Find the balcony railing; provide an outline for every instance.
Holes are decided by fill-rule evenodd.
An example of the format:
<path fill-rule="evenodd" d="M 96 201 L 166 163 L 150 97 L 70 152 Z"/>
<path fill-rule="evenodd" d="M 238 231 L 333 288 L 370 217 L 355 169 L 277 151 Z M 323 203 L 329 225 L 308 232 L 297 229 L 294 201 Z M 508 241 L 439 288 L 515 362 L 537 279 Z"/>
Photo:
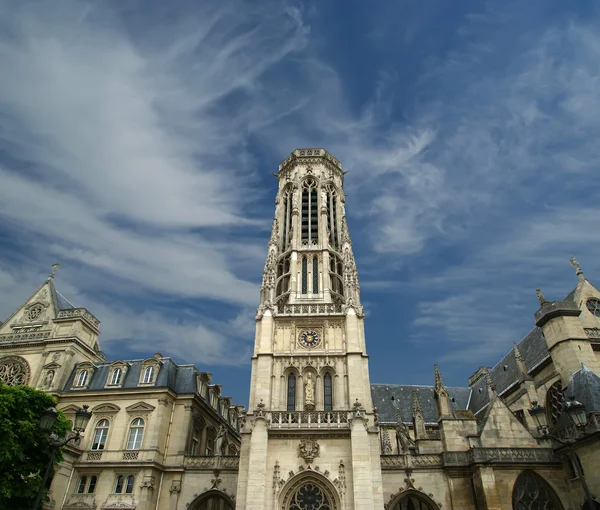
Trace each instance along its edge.
<path fill-rule="evenodd" d="M 324 315 L 342 314 L 343 313 L 341 304 L 332 304 L 319 303 L 315 304 L 289 304 L 279 305 L 279 315 L 297 315 L 311 313 L 309 314 Z"/>
<path fill-rule="evenodd" d="M 268 417 L 272 428 L 322 428 L 326 429 L 335 428 L 348 428 L 350 412 L 345 411 L 271 411 L 266 413 Z"/>

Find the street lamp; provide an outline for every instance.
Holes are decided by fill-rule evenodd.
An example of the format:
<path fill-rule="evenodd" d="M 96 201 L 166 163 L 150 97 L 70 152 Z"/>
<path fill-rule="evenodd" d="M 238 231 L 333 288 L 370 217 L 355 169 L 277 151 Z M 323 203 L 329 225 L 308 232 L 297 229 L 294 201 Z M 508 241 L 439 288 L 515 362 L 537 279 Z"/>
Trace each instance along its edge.
<path fill-rule="evenodd" d="M 577 431 L 575 437 L 566 439 L 561 439 L 549 432 L 548 422 L 546 410 L 543 406 L 539 405 L 537 401 L 532 401 L 532 407 L 528 411 L 537 424 L 538 431 L 545 437 L 551 438 L 561 445 L 566 447 L 569 459 L 579 479 L 580 479 L 585 496 L 584 508 L 591 510 L 595 510 L 595 506 L 581 466 L 575 452 L 573 445 L 583 436 L 583 432 Z M 584 404 L 576 400 L 574 396 L 569 396 L 569 400 L 565 404 L 565 411 L 578 430 L 587 425 L 587 418 Z"/>
<path fill-rule="evenodd" d="M 57 451 L 62 447 L 72 441 L 77 442 L 84 431 L 91 418 L 92 412 L 88 410 L 89 406 L 84 404 L 75 414 L 75 418 L 73 428 L 75 435 L 70 436 L 68 435 L 62 440 L 53 435 L 50 436 L 49 441 L 52 448 L 50 457 L 35 501 L 32 510 L 37 510 L 39 509 L 44 490 L 49 476 L 52 469 Z M 40 421 L 39 427 L 42 431 L 46 432 L 50 431 L 56 422 L 58 416 L 58 412 L 55 407 L 50 407 L 43 412 Z"/>

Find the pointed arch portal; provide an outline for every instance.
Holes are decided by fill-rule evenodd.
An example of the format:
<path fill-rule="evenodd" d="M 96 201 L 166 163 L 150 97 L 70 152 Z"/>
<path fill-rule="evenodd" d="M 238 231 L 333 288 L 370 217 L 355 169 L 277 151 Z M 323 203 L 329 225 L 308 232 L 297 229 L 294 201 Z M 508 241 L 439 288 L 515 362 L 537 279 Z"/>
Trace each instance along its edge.
<path fill-rule="evenodd" d="M 314 472 L 311 472 L 294 478 L 288 482 L 287 487 L 283 489 L 282 494 L 283 494 L 281 508 L 285 510 L 338 510 L 341 508 L 337 492 L 333 486 L 328 480 Z"/>
<path fill-rule="evenodd" d="M 390 510 L 435 510 L 439 508 L 436 504 L 423 494 L 417 491 L 409 490 L 398 497 L 394 503 L 390 506 Z"/>
<path fill-rule="evenodd" d="M 190 506 L 190 510 L 235 510 L 235 505 L 233 501 L 229 496 L 218 490 L 211 490 L 197 497 L 195 501 Z"/>
<path fill-rule="evenodd" d="M 563 507 L 557 495 L 550 485 L 538 474 L 531 470 L 525 470 L 517 478 L 514 485 L 512 499 L 513 510 L 532 510 L 540 508 L 546 510 L 563 510 Z"/>

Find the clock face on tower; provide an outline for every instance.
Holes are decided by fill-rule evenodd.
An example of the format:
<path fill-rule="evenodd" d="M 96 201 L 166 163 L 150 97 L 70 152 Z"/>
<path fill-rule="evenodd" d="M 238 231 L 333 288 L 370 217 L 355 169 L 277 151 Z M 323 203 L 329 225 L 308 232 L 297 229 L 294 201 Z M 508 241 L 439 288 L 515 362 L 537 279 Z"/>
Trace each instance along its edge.
<path fill-rule="evenodd" d="M 321 339 L 318 332 L 314 330 L 308 329 L 309 330 L 304 330 L 300 332 L 299 337 L 299 342 L 302 347 L 309 348 L 313 348 L 319 345 L 321 341 Z"/>

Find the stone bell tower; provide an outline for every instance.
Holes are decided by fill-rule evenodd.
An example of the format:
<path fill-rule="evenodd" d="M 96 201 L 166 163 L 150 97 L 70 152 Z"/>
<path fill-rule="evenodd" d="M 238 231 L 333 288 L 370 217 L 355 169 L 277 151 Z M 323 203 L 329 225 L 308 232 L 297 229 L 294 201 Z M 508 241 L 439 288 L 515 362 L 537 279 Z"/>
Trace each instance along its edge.
<path fill-rule="evenodd" d="M 275 216 L 269 241 L 257 316 L 249 408 L 242 434 L 242 445 L 236 509 L 243 510 L 318 508 L 325 510 L 356 509 L 383 509 L 383 500 L 377 419 L 371 399 L 364 331 L 364 315 L 360 300 L 357 272 L 345 214 L 343 184 L 344 174 L 340 162 L 322 149 L 297 149 L 279 165 Z"/>

